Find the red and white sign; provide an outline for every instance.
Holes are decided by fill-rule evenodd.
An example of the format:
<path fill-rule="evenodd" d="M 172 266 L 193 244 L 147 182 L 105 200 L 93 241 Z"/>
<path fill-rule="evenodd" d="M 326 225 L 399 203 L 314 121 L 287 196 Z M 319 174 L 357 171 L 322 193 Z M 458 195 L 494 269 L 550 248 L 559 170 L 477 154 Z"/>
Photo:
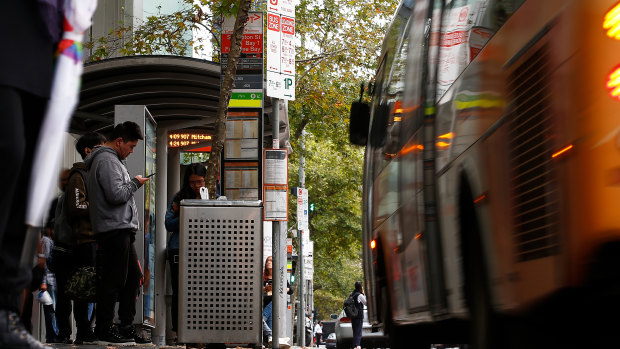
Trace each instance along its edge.
<path fill-rule="evenodd" d="M 281 50 L 280 33 L 280 16 L 274 13 L 268 12 L 267 15 L 267 70 L 280 73 L 280 59 L 279 59 Z"/>
<path fill-rule="evenodd" d="M 290 17 L 295 17 L 295 5 L 293 0 L 268 0 L 267 5 L 267 11 L 275 13 L 280 15 L 284 15 Z"/>
<path fill-rule="evenodd" d="M 248 17 L 248 20 L 245 27 L 242 42 L 242 53 L 247 54 L 259 54 L 263 53 L 263 18 L 264 14 L 261 12 L 251 12 Z M 226 17 L 223 22 L 221 39 L 222 41 L 222 53 L 230 53 L 231 39 L 236 18 L 234 17 Z"/>
<path fill-rule="evenodd" d="M 281 16 L 281 61 L 280 72 L 289 75 L 295 75 L 295 19 L 289 17 Z"/>
<path fill-rule="evenodd" d="M 263 39 L 263 34 L 246 34 L 244 33 L 242 41 L 241 49 L 243 54 L 257 54 L 263 52 L 263 45 L 262 47 Z M 222 34 L 222 53 L 229 53 L 231 45 L 231 38 L 232 34 Z"/>
<path fill-rule="evenodd" d="M 295 100 L 295 29 L 294 6 L 293 7 L 293 16 L 280 15 L 279 13 L 268 11 L 267 16 L 267 96 L 277 98 L 291 100 Z M 269 0 L 268 6 L 268 10 L 280 5 L 285 0 Z"/>

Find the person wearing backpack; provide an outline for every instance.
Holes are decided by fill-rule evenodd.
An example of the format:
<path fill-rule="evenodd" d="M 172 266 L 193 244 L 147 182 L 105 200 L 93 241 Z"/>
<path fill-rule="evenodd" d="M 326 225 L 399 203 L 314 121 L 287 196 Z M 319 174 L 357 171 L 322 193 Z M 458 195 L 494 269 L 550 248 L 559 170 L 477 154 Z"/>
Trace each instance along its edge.
<path fill-rule="evenodd" d="M 70 297 L 66 293 L 67 284 L 74 269 L 81 266 L 94 266 L 95 256 L 95 245 L 90 224 L 85 182 L 86 174 L 84 162 L 76 162 L 70 171 L 67 184 L 64 193 L 60 198 L 56 209 L 54 230 L 56 243 L 53 254 L 52 263 L 52 268 L 56 276 L 57 291 L 56 312 L 56 321 L 58 329 L 58 336 L 62 342 L 69 343 L 72 334 L 71 319 L 72 309 L 77 326 L 76 344 L 95 343 L 96 339 L 90 328 L 90 322 L 88 316 L 88 303 L 75 300 L 72 306 Z M 89 154 L 96 145 L 104 144 L 105 137 L 98 133 L 93 132 L 81 136 L 76 143 L 76 149 L 83 159 Z"/>
<path fill-rule="evenodd" d="M 357 316 L 351 317 L 351 322 L 353 333 L 353 338 L 352 345 L 354 349 L 361 349 L 361 343 L 362 331 L 364 315 L 364 307 L 367 303 L 365 295 L 363 289 L 361 281 L 355 281 L 355 288 L 351 294 L 350 297 L 355 300 L 355 304 L 357 308 Z"/>

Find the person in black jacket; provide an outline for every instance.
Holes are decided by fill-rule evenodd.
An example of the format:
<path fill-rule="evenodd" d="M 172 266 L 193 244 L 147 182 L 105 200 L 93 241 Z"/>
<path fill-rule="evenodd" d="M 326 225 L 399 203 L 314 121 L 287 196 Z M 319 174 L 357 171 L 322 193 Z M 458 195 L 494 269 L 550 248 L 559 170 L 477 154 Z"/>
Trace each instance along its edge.
<path fill-rule="evenodd" d="M 358 308 L 358 313 L 357 317 L 351 319 L 352 328 L 353 332 L 353 338 L 352 345 L 354 349 L 361 349 L 361 343 L 362 331 L 364 315 L 364 307 L 367 303 L 364 293 L 361 281 L 356 281 L 354 290 L 351 294 L 356 300 L 356 305 Z"/>
<path fill-rule="evenodd" d="M 170 268 L 172 292 L 171 314 L 172 320 L 172 331 L 177 333 L 178 323 L 178 293 L 179 287 L 178 283 L 179 273 L 179 245 L 180 237 L 179 233 L 180 227 L 180 204 L 183 199 L 200 199 L 200 188 L 205 186 L 206 167 L 200 163 L 193 163 L 186 168 L 183 181 L 183 185 L 180 191 L 175 194 L 168 206 L 165 217 L 165 227 L 171 234 L 167 244 L 167 257 Z"/>
<path fill-rule="evenodd" d="M 50 94 L 53 74 L 53 55 L 56 43 L 60 40 L 62 19 L 62 1 L 52 1 L 20 0 L 18 1 L 0 1 L 0 31 L 4 33 L 2 54 L 0 54 L 0 108 L 2 112 L 2 127 L 0 127 L 0 151 L 3 155 L 3 165 L 4 171 L 0 171 L 0 182 L 3 186 L 3 193 L 0 197 L 0 348 L 8 348 L 41 349 L 46 348 L 27 332 L 19 316 L 21 305 L 21 291 L 30 284 L 32 266 L 20 265 L 20 260 L 26 237 L 25 217 L 26 207 L 26 196 L 24 192 L 29 186 L 36 144 Z M 56 176 L 55 172 L 35 175 Z M 23 260 L 32 260 L 36 251 L 32 251 L 31 258 Z"/>

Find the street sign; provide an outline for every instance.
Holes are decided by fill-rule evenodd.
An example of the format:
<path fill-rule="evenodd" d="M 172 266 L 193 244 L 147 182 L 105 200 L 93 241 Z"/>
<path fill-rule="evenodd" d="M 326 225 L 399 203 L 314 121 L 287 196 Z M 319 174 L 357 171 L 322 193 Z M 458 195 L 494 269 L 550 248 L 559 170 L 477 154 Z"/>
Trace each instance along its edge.
<path fill-rule="evenodd" d="M 264 14 L 261 12 L 250 12 L 245 28 L 241 44 L 241 53 L 237 67 L 237 74 L 247 74 L 262 75 L 263 69 L 263 20 Z M 228 55 L 230 51 L 231 41 L 231 37 L 233 33 L 234 25 L 236 18 L 233 16 L 225 17 L 222 27 L 221 42 L 221 74 L 224 75 L 228 61 Z M 251 88 L 256 88 L 256 86 L 252 86 Z"/>
<path fill-rule="evenodd" d="M 281 40 L 281 65 L 280 69 L 282 74 L 295 76 L 295 19 L 290 17 L 281 16 L 280 22 Z"/>
<path fill-rule="evenodd" d="M 258 90 L 254 91 L 241 89 L 242 90 L 232 90 L 231 97 L 229 103 L 229 107 L 241 107 L 258 108 L 262 107 L 263 94 L 262 90 Z"/>
<path fill-rule="evenodd" d="M 297 188 L 297 212 L 298 230 L 308 230 L 308 190 L 304 188 Z"/>
<path fill-rule="evenodd" d="M 295 75 L 289 75 L 281 74 L 271 71 L 267 71 L 266 86 L 267 84 L 267 95 L 271 97 L 282 99 L 293 100 L 295 99 Z"/>
<path fill-rule="evenodd" d="M 280 15 L 275 13 L 267 12 L 267 70 L 278 73 L 280 72 L 280 54 L 281 50 L 280 31 Z"/>
<path fill-rule="evenodd" d="M 233 85 L 233 89 L 253 89 L 262 90 L 263 86 L 263 76 L 259 74 L 245 74 L 241 75 L 235 75 L 235 77 Z"/>
<path fill-rule="evenodd" d="M 282 99 L 291 100 L 295 100 L 295 12 L 293 0 L 269 0 L 267 8 L 267 48 L 266 52 L 267 58 L 267 96 Z"/>

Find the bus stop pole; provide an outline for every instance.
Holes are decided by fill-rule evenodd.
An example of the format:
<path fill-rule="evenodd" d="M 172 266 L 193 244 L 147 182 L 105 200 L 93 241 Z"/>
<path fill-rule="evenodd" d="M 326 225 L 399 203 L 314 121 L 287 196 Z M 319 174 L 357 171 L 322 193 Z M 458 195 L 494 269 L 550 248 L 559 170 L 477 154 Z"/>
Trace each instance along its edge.
<path fill-rule="evenodd" d="M 298 229 L 298 262 L 297 269 L 299 272 L 298 284 L 299 290 L 299 303 L 297 325 L 297 330 L 298 345 L 303 347 L 305 344 L 305 300 L 304 295 L 305 291 L 304 284 L 304 269 L 303 234 L 303 229 Z M 300 143 L 301 147 L 299 178 L 299 187 L 304 188 L 305 186 L 305 154 L 304 156 L 305 148 L 305 138 L 304 140 L 305 131 L 302 131 Z"/>
<path fill-rule="evenodd" d="M 279 221 L 272 221 L 272 245 L 273 253 L 272 258 L 273 266 L 272 315 L 272 348 L 279 349 L 280 338 L 284 338 L 285 326 L 284 319 L 286 312 L 286 299 L 285 299 L 287 287 L 285 278 L 286 268 L 286 239 L 284 235 L 286 226 Z M 276 98 L 272 98 L 272 129 L 273 149 L 279 149 L 279 118 L 280 100 Z"/>

